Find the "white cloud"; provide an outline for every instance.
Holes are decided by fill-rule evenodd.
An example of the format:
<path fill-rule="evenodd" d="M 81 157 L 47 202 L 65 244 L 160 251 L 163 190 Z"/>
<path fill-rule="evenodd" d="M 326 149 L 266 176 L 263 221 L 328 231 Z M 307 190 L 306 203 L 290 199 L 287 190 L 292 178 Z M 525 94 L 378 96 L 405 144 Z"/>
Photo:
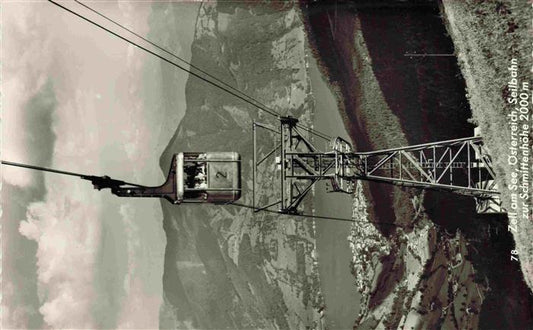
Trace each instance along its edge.
<path fill-rule="evenodd" d="M 31 313 L 31 309 L 30 306 L 26 306 L 19 304 L 12 304 L 15 288 L 12 282 L 7 280 L 3 277 L 2 288 L 2 305 L 1 316 L 2 322 L 1 327 L 7 329 L 24 329 L 28 327 L 28 313 Z"/>
<path fill-rule="evenodd" d="M 2 50 L 3 54 L 2 69 L 3 78 L 2 85 L 2 159 L 25 163 L 30 161 L 29 149 L 33 132 L 28 131 L 25 120 L 27 115 L 24 108 L 30 97 L 36 94 L 47 80 L 49 67 L 54 62 L 54 54 L 50 46 L 54 38 L 39 26 L 40 14 L 26 5 L 7 5 L 4 10 L 8 11 L 10 15 L 3 15 L 3 33 Z M 4 166 L 2 171 L 3 179 L 8 183 L 22 187 L 27 187 L 33 183 L 32 172 Z M 40 58 L 35 54 L 49 53 Z"/>
<path fill-rule="evenodd" d="M 144 288 L 143 282 L 139 278 L 134 277 L 129 286 L 127 293 L 127 297 L 124 301 L 117 325 L 117 329 L 150 329 L 157 328 L 159 324 L 159 307 L 162 300 L 160 296 L 156 295 L 147 294 Z"/>
<path fill-rule="evenodd" d="M 37 243 L 37 270 L 39 291 L 44 292 L 42 305 L 39 310 L 48 326 L 55 328 L 95 328 L 95 323 L 92 317 L 92 309 L 96 295 L 94 287 L 95 259 L 100 247 L 100 236 L 102 216 L 102 195 L 94 191 L 89 183 L 72 177 L 53 174 L 45 174 L 45 184 L 47 192 L 45 201 L 29 204 L 26 215 L 27 219 L 20 223 L 19 230 L 21 234 Z M 83 172 L 87 167 L 99 172 L 98 161 L 102 142 L 95 138 L 90 125 L 96 125 L 97 114 L 82 111 L 90 102 L 92 93 L 77 90 L 73 95 L 65 92 L 65 86 L 58 95 L 58 104 L 53 129 L 57 137 L 54 146 L 53 168 L 72 170 Z"/>
<path fill-rule="evenodd" d="M 52 129 L 56 136 L 51 167 L 70 171 L 100 175 L 105 174 L 129 181 L 133 178 L 151 182 L 162 179 L 157 165 L 160 151 L 153 146 L 160 135 L 161 123 L 156 123 L 144 109 L 141 94 L 143 61 L 147 58 L 123 42 L 107 35 L 49 5 L 30 3 L 26 4 L 9 4 L 9 8 L 3 8 L 12 33 L 8 35 L 4 29 L 4 58 L 14 59 L 4 70 L 4 94 L 10 94 L 4 105 L 4 138 L 3 155 L 14 161 L 26 162 L 30 157 L 27 153 L 29 141 L 21 132 L 25 132 L 25 122 L 20 111 L 28 98 L 38 90 L 47 77 L 52 79 L 57 102 Z M 89 183 L 70 177 L 45 174 L 46 200 L 29 205 L 25 220 L 20 223 L 19 232 L 27 238 L 37 243 L 37 269 L 39 291 L 42 305 L 39 310 L 47 326 L 54 328 L 93 328 L 99 323 L 92 319 L 94 306 L 103 295 L 95 290 L 106 286 L 95 284 L 98 263 L 95 256 L 100 252 L 102 221 L 118 221 L 101 212 L 114 199 L 109 197 L 109 191 L 96 192 Z M 107 237 L 112 237 L 123 229 L 127 236 L 112 238 L 126 243 L 128 260 L 124 282 L 125 298 L 120 302 L 122 311 L 117 316 L 118 328 L 158 328 L 162 289 L 155 288 L 154 282 L 161 284 L 164 244 L 164 232 L 160 227 L 147 232 L 147 222 L 159 224 L 161 209 L 138 211 L 138 201 L 122 200 L 124 206 L 120 208 L 122 227 Z M 146 18 L 150 7 L 119 2 L 95 4 L 98 8 L 141 33 L 147 30 Z M 7 182 L 21 186 L 31 184 L 30 171 L 15 171 L 2 167 Z M 15 319 L 22 320 L 22 312 L 11 311 Z M 157 263 L 152 259 L 157 259 L 161 269 L 146 269 Z M 5 47 L 7 41 L 12 47 Z"/>
<path fill-rule="evenodd" d="M 133 206 L 129 204 L 124 204 L 119 207 L 119 212 L 122 218 L 123 225 L 126 235 L 127 252 L 128 260 L 128 271 L 125 278 L 124 284 L 124 288 L 126 292 L 129 290 L 130 282 L 130 278 L 134 275 L 135 269 L 135 258 L 136 252 L 140 247 L 141 243 L 141 239 L 139 235 L 139 228 L 134 220 L 135 214 L 135 210 Z"/>
<path fill-rule="evenodd" d="M 21 234 L 34 241 L 38 244 L 37 260 L 39 288 L 45 292 L 45 300 L 40 310 L 47 325 L 56 328 L 90 328 L 94 326 L 90 311 L 95 295 L 93 287 L 93 280 L 95 257 L 98 249 L 101 226 L 99 218 L 100 208 L 99 195 L 94 194 L 89 190 L 80 188 L 76 181 L 69 178 L 51 175 L 46 178 L 48 193 L 46 201 L 30 204 L 27 213 L 27 220 L 21 222 L 19 229 Z"/>
<path fill-rule="evenodd" d="M 37 243 L 37 270 L 39 291 L 43 293 L 40 311 L 46 324 L 54 328 L 95 328 L 95 323 L 92 317 L 92 309 L 96 295 L 94 287 L 95 259 L 100 247 L 102 195 L 95 192 L 89 183 L 71 177 L 54 174 L 45 174 L 46 199 L 42 202 L 31 203 L 28 207 L 25 220 L 20 223 L 19 230 L 21 234 Z M 92 103 L 94 93 L 82 91 L 74 86 L 64 86 L 58 78 L 58 91 L 57 96 L 58 104 L 52 129 L 56 135 L 53 158 L 51 167 L 82 172 L 88 168 L 99 171 L 98 161 L 101 144 L 90 125 L 96 126 L 97 114 L 83 110 Z"/>
<path fill-rule="evenodd" d="M 119 329 L 146 328 L 144 329 L 157 328 L 159 325 L 159 308 L 162 302 L 162 296 L 147 292 L 138 272 L 141 260 L 143 246 L 142 237 L 142 233 L 137 221 L 147 221 L 137 214 L 134 202 L 126 200 L 124 204 L 120 206 L 119 212 L 122 218 L 123 226 L 125 230 L 127 247 L 128 264 L 128 270 L 125 275 L 123 284 L 126 295 L 123 301 L 122 310 L 118 318 L 117 327 Z"/>

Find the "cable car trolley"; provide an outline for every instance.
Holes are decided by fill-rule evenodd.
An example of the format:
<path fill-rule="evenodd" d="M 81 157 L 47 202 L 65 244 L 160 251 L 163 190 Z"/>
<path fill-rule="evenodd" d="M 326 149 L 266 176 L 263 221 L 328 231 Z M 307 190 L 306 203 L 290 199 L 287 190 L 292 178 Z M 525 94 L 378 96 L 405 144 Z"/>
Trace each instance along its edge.
<path fill-rule="evenodd" d="M 96 176 L 82 176 L 82 178 L 89 180 L 93 183 L 94 188 L 99 190 L 110 187 L 112 193 L 121 197 L 149 197 L 164 198 L 174 204 L 189 203 L 226 203 L 238 200 L 241 196 L 241 156 L 235 152 L 183 152 L 173 155 L 170 170 L 166 181 L 162 185 L 154 187 L 143 186 L 112 179 L 107 176 L 100 177 Z"/>
<path fill-rule="evenodd" d="M 176 160 L 177 178 L 176 182 L 177 196 L 178 203 L 183 202 L 197 202 L 222 203 L 238 200 L 241 195 L 241 159 L 239 154 L 235 152 L 207 152 L 201 153 L 188 152 L 177 154 Z"/>

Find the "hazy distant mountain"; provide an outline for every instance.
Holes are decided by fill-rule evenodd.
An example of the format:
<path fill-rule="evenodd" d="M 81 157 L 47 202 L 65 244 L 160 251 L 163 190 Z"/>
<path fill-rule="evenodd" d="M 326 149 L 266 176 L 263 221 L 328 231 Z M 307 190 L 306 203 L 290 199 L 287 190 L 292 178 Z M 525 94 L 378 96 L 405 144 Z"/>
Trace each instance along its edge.
<path fill-rule="evenodd" d="M 165 304 L 160 315 L 161 328 L 177 327 L 214 328 L 304 328 L 318 320 L 317 308 L 320 302 L 318 277 L 314 264 L 315 239 L 312 223 L 260 213 L 254 215 L 250 210 L 233 206 L 193 205 L 173 206 L 163 200 L 164 226 L 167 237 L 163 283 Z M 222 3 L 223 4 L 203 3 L 199 10 L 192 50 L 192 64 L 251 96 L 278 112 L 300 117 L 303 122 L 308 122 L 313 114 L 306 65 L 304 30 L 297 11 L 289 5 L 284 7 L 250 6 L 240 2 Z M 239 202 L 251 205 L 251 121 L 258 119 L 267 123 L 274 123 L 275 118 L 223 91 L 191 76 L 186 85 L 187 111 L 161 158 L 161 168 L 166 172 L 173 154 L 182 151 L 238 151 L 243 158 L 243 196 Z M 268 173 L 258 173 L 258 180 L 263 183 L 263 199 L 274 193 L 272 189 L 272 178 Z M 266 140 L 258 145 L 264 155 L 274 142 Z"/>

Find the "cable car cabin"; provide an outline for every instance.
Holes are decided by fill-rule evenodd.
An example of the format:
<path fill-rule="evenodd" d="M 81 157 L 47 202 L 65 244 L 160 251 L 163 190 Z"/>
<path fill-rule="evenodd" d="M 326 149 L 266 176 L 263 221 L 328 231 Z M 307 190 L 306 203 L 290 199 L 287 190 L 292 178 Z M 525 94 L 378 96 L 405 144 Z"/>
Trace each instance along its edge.
<path fill-rule="evenodd" d="M 240 198 L 241 194 L 241 182 L 240 178 L 241 168 L 241 162 L 240 155 L 235 152 L 208 152 L 204 153 L 190 152 L 185 152 L 177 155 L 176 165 L 177 169 L 177 179 L 176 181 L 178 202 L 197 202 L 222 203 L 234 201 Z"/>
<path fill-rule="evenodd" d="M 170 171 L 166 181 L 163 185 L 156 187 L 150 187 L 128 184 L 115 180 L 103 176 L 92 182 L 96 189 L 110 188 L 113 194 L 123 197 L 157 197 L 164 198 L 175 204 L 192 202 L 201 203 L 228 203 L 239 199 L 241 195 L 241 156 L 235 152 L 186 152 L 173 155 Z M 119 184 L 108 183 L 104 180 L 110 180 Z"/>

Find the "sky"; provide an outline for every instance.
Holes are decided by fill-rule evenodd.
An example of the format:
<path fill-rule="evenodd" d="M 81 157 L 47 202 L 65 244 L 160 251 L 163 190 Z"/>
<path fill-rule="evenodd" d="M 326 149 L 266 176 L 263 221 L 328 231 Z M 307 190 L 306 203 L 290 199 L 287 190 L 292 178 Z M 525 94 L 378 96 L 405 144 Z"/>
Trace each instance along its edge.
<path fill-rule="evenodd" d="M 185 111 L 184 89 L 187 75 L 119 39 L 44 1 L 3 1 L 2 6 L 2 159 L 12 161 L 95 175 L 108 175 L 115 178 L 147 185 L 159 185 L 166 177 L 159 167 L 159 158 L 178 125 Z M 159 308 L 162 302 L 162 271 L 166 240 L 162 225 L 161 203 L 158 199 L 130 199 L 115 197 L 109 191 L 95 191 L 89 182 L 70 177 L 2 166 L 2 291 L 2 326 L 9 328 L 158 328 Z M 86 3 L 184 58 L 189 58 L 198 3 L 164 3 L 109 1 Z M 114 29 L 118 29 L 73 2 L 64 2 L 67 6 Z"/>

